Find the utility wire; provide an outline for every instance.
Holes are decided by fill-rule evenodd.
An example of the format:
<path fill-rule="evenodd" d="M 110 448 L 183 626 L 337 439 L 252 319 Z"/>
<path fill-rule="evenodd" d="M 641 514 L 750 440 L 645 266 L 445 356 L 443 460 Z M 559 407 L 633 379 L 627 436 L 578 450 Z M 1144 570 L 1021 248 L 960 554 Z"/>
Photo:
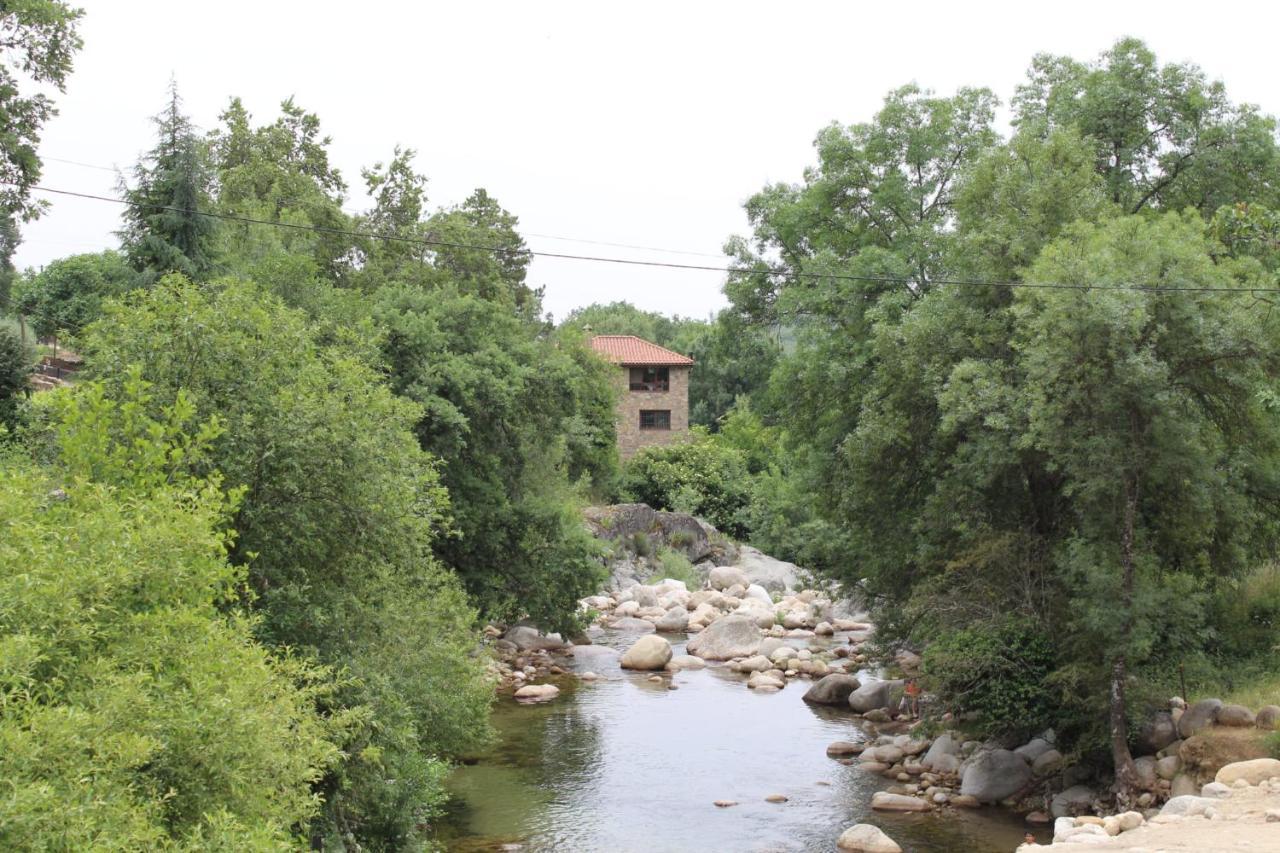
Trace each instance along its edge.
<path fill-rule="evenodd" d="M 433 248 L 457 248 L 490 252 L 500 255 L 517 255 L 631 266 L 738 274 L 757 274 L 808 279 L 914 285 L 922 283 L 909 277 L 877 276 L 812 272 L 787 268 L 768 267 L 758 268 L 670 262 L 529 250 L 397 235 L 259 219 L 235 214 L 209 212 L 167 205 L 148 204 L 129 200 L 40 186 L 30 186 L 35 191 L 153 210 L 162 210 L 248 224 L 255 224 L 301 231 L 426 246 Z M 955 278 L 936 278 L 922 284 L 932 285 L 1060 290 L 1267 294 L 1280 294 L 1280 287 L 1217 287 L 1190 285 L 1121 284 L 1115 285 L 1060 282 L 1029 282 Z"/>

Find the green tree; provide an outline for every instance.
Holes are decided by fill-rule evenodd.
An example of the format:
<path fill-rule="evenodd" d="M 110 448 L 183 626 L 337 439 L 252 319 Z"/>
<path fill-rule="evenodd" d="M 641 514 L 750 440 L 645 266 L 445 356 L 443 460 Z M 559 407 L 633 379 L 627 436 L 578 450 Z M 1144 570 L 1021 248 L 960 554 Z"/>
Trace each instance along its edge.
<path fill-rule="evenodd" d="M 644 448 L 629 461 L 624 472 L 624 494 L 630 499 L 647 504 L 656 509 L 686 512 L 703 518 L 728 535 L 740 537 L 746 533 L 740 514 L 748 502 L 747 469 L 742 455 L 734 448 L 709 440 L 703 432 L 690 442 Z"/>
<path fill-rule="evenodd" d="M 130 266 L 122 255 L 112 250 L 101 253 L 74 255 L 53 262 L 36 274 L 28 274 L 20 284 L 16 299 L 19 309 L 29 315 L 36 333 L 41 337 L 50 337 L 63 333 L 74 335 L 99 316 L 105 299 L 122 295 L 142 284 L 142 276 Z"/>
<path fill-rule="evenodd" d="M 0 805 L 0 843 L 7 849 L 297 849 L 300 829 L 319 811 L 311 786 L 339 756 L 334 740 L 345 723 L 316 713 L 333 685 L 326 672 L 289 657 L 271 655 L 253 640 L 253 621 L 234 604 L 244 573 L 226 559 L 232 536 L 224 530 L 230 503 L 213 480 L 175 476 L 175 459 L 195 455 L 218 433 L 216 422 L 193 428 L 193 408 L 180 398 L 154 420 L 139 411 L 148 402 L 146 387 L 134 376 L 119 401 L 107 398 L 99 387 L 57 393 L 52 408 L 59 414 L 58 462 L 44 470 L 10 456 L 0 461 L 0 510 L 10 529 L 0 544 L 0 660 L 0 767 L 9 790 Z"/>
<path fill-rule="evenodd" d="M 418 407 L 391 394 L 359 351 L 324 343 L 306 318 L 248 282 L 224 282 L 201 287 L 171 276 L 149 291 L 137 291 L 108 309 L 84 334 L 84 350 L 94 373 L 115 389 L 134 364 L 153 386 L 157 405 L 189 393 L 201 417 L 218 416 L 226 430 L 210 448 L 209 464 L 222 472 L 229 487 L 245 490 L 232 524 L 238 533 L 231 555 L 248 563 L 248 580 L 260 618 L 256 634 L 273 645 L 298 648 L 347 671 L 352 681 L 332 699 L 331 711 L 364 720 L 343 739 L 344 762 L 323 780 L 324 813 L 313 829 L 314 838 L 353 838 L 364 844 L 395 846 L 414 842 L 443 799 L 444 760 L 484 741 L 491 688 L 475 649 L 474 617 L 458 584 L 432 555 L 431 546 L 447 525 L 448 501 L 431 458 L 421 450 L 411 430 L 422 416 Z"/>
<path fill-rule="evenodd" d="M 30 200 L 31 188 L 39 181 L 41 164 L 36 151 L 44 124 L 57 113 L 52 98 L 43 92 L 23 93 L 22 78 L 34 84 L 52 86 L 62 93 L 71 70 L 74 56 L 83 44 L 77 29 L 84 11 L 58 0 L 12 0 L 0 6 L 0 215 L 5 239 L 0 242 L 0 261 L 7 265 L 17 242 L 17 221 L 30 221 L 41 213 L 44 204 Z M 0 295 L 7 295 L 1 286 Z"/>
<path fill-rule="evenodd" d="M 0 320 L 0 425 L 11 430 L 17 425 L 20 404 L 27 391 L 29 380 L 35 361 L 35 350 L 29 341 L 24 341 L 17 325 Z"/>
<path fill-rule="evenodd" d="M 212 212 L 210 192 L 212 177 L 209 166 L 207 148 L 182 110 L 176 82 L 171 82 L 168 103 L 164 111 L 153 119 L 157 132 L 157 144 L 134 168 L 132 173 L 133 187 L 121 179 L 120 192 L 125 203 L 124 225 L 119 234 L 124 252 L 132 265 L 152 282 L 168 272 L 178 272 L 191 277 L 201 278 L 213 267 L 212 250 L 217 221 L 204 214 Z"/>
<path fill-rule="evenodd" d="M 1142 41 L 1130 37 L 1119 41 L 1091 65 L 1066 57 L 1041 54 L 1034 58 L 1026 83 L 1020 86 L 1013 102 L 1017 126 L 1041 135 L 1057 128 L 1071 128 L 1094 144 L 1096 169 L 1104 178 L 1110 198 L 1128 213 L 1155 206 L 1175 210 L 1191 205 L 1208 216 L 1223 204 L 1249 199 L 1274 204 L 1280 187 L 1280 152 L 1276 145 L 1274 120 L 1261 114 L 1252 106 L 1231 104 L 1221 81 L 1208 82 L 1200 68 L 1190 64 L 1162 64 Z"/>

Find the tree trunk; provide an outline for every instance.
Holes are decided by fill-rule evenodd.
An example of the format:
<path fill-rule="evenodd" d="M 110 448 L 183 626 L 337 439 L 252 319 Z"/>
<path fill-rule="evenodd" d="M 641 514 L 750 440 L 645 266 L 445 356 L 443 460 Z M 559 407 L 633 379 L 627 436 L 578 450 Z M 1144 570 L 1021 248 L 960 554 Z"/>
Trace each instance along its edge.
<path fill-rule="evenodd" d="M 1112 662 L 1110 686 L 1110 729 L 1115 779 L 1114 790 L 1121 799 L 1128 799 L 1138 787 L 1139 781 L 1127 741 L 1128 733 L 1125 688 L 1127 676 L 1127 650 L 1132 630 L 1132 610 L 1135 579 L 1133 552 L 1138 496 L 1138 479 L 1135 473 L 1126 474 L 1124 485 L 1124 513 L 1121 546 L 1122 585 L 1121 592 L 1121 633 L 1118 651 Z"/>

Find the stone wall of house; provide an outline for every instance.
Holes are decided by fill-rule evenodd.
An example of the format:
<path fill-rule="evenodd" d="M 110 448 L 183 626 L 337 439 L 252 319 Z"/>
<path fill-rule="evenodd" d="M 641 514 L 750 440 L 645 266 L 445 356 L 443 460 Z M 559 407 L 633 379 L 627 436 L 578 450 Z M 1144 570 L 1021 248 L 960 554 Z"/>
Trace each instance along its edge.
<path fill-rule="evenodd" d="M 616 380 L 621 390 L 617 411 L 617 434 L 621 458 L 625 461 L 643 447 L 669 444 L 687 437 L 689 428 L 688 407 L 689 367 L 669 367 L 669 390 L 665 392 L 629 391 L 630 366 L 616 368 Z M 670 430 L 640 429 L 640 414 L 641 410 L 670 410 Z"/>

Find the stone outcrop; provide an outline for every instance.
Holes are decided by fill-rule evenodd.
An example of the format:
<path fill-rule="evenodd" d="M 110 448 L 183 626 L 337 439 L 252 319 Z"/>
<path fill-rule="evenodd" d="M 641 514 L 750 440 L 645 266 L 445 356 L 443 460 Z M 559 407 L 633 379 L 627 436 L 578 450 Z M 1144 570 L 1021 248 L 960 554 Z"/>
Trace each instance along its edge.
<path fill-rule="evenodd" d="M 979 752 L 964 765 L 960 794 L 972 796 L 984 803 L 994 803 L 1018 793 L 1033 780 L 1031 769 L 1023 757 L 1009 750 L 997 749 Z"/>

